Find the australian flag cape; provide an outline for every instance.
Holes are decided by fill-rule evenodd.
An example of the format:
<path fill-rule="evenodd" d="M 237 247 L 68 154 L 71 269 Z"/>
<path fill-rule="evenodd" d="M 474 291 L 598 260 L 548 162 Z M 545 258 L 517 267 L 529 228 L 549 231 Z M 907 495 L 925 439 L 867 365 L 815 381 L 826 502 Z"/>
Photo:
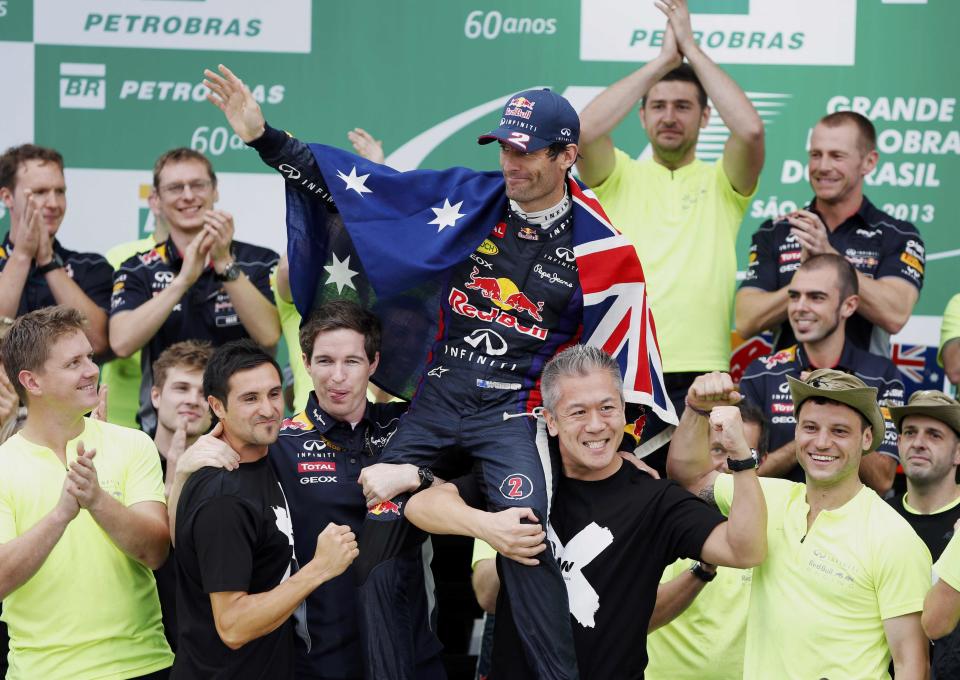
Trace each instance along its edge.
<path fill-rule="evenodd" d="M 309 145 L 339 212 L 331 214 L 327 204 L 310 192 L 287 186 L 287 223 L 291 289 L 298 309 L 305 318 L 314 307 L 334 298 L 351 298 L 377 313 L 384 327 L 381 361 L 373 382 L 393 394 L 409 398 L 417 386 L 438 329 L 441 290 L 449 269 L 467 259 L 507 214 L 507 201 L 502 174 L 459 168 L 400 172 L 331 146 Z M 572 238 L 583 296 L 582 342 L 602 348 L 617 360 L 624 378 L 624 396 L 628 402 L 648 406 L 663 420 L 676 424 L 677 417 L 665 389 L 653 317 L 648 305 L 643 272 L 633 245 L 611 225 L 595 196 L 571 178 L 568 186 L 573 204 Z"/>

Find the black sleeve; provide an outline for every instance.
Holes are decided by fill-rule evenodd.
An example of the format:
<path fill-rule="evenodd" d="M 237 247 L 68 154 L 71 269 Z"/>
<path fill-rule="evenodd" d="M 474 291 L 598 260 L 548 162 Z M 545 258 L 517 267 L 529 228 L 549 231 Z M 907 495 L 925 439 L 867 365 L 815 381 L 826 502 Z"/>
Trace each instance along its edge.
<path fill-rule="evenodd" d="M 225 592 L 249 592 L 253 565 L 253 557 L 257 534 L 257 524 L 250 508 L 239 498 L 232 496 L 218 496 L 204 503 L 194 516 L 192 537 L 197 553 L 197 559 L 204 593 Z"/>
<path fill-rule="evenodd" d="M 699 559 L 705 542 L 714 529 L 727 519 L 718 511 L 674 482 L 670 482 L 659 500 L 656 511 L 659 516 L 653 525 L 661 527 L 669 564 L 680 558 Z"/>
<path fill-rule="evenodd" d="M 313 155 L 307 144 L 289 135 L 266 124 L 264 134 L 248 145 L 255 149 L 266 164 L 277 170 L 284 176 L 287 186 L 307 195 L 320 198 L 331 212 L 335 212 L 335 205 L 327 184 Z"/>
<path fill-rule="evenodd" d="M 82 281 L 77 281 L 87 296 L 99 307 L 109 314 L 113 284 L 114 271 L 111 265 L 101 256 L 92 257 L 86 254 L 91 260 Z"/>
<path fill-rule="evenodd" d="M 124 262 L 114 275 L 110 311 L 111 316 L 116 313 L 132 310 L 137 308 L 148 300 L 152 298 L 152 292 L 150 282 L 147 278 L 152 274 L 140 261 L 136 255 Z"/>
<path fill-rule="evenodd" d="M 476 474 L 472 473 L 457 478 L 450 481 L 457 489 L 460 496 L 468 506 L 483 510 L 487 510 L 487 501 L 485 496 L 482 492 Z"/>
<path fill-rule="evenodd" d="M 756 287 L 769 292 L 779 289 L 777 271 L 778 263 L 777 258 L 773 245 L 774 223 L 766 221 L 752 236 L 748 259 L 748 265 L 745 277 L 739 288 Z"/>

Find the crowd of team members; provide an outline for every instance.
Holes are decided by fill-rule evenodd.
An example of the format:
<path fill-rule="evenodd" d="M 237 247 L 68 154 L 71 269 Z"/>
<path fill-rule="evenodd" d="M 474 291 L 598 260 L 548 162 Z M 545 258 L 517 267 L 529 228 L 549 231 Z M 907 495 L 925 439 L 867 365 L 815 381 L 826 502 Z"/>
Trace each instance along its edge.
<path fill-rule="evenodd" d="M 544 298 L 535 317 L 555 335 L 584 323 L 577 265 L 547 253 L 574 239 L 568 173 L 572 166 L 640 256 L 656 321 L 667 393 L 681 419 L 676 427 L 648 413 L 642 433 L 630 425 L 620 366 L 604 352 L 570 342 L 525 347 L 512 366 L 547 366 L 533 378 L 544 405 L 539 435 L 531 419 L 504 414 L 506 468 L 521 449 L 555 465 L 492 483 L 493 454 L 445 455 L 426 464 L 395 452 L 425 446 L 449 393 L 443 365 L 429 364 L 423 378 L 437 403 L 391 401 L 369 383 L 380 362 L 381 322 L 352 301 L 327 302 L 302 320 L 293 305 L 286 260 L 271 250 L 234 240 L 233 216 L 217 207 L 217 178 L 206 156 L 184 147 L 163 153 L 155 164 L 150 202 L 157 230 L 147 238 L 116 246 L 104 256 L 68 250 L 56 237 L 67 207 L 62 158 L 56 151 L 26 143 L 0 155 L 0 194 L 12 227 L 0 247 L 0 313 L 5 317 L 0 390 L 0 591 L 10 641 L 9 678 L 444 678 L 426 541 L 419 530 L 476 537 L 473 586 L 493 633 L 478 673 L 493 678 L 881 678 L 960 678 L 960 539 L 952 538 L 960 515 L 960 403 L 940 391 L 916 392 L 906 403 L 903 383 L 889 356 L 889 337 L 905 325 L 922 290 L 925 246 L 915 226 L 880 212 L 863 194 L 864 177 L 877 165 L 876 130 L 857 112 L 836 112 L 817 121 L 810 136 L 809 175 L 814 197 L 806 207 L 760 225 L 752 239 L 746 276 L 736 292 L 735 239 L 764 163 L 764 124 L 741 88 L 695 45 L 685 1 L 657 3 L 668 19 L 661 55 L 601 93 L 579 116 L 556 94 L 529 90 L 508 100 L 499 126 L 480 142 L 498 141 L 508 204 L 503 224 L 488 225 L 527 301 Z M 311 193 L 335 214 L 333 183 L 352 179 L 324 174 L 305 145 L 269 126 L 243 82 L 223 66 L 204 81 L 235 132 L 275 168 L 287 163 L 317 178 Z M 774 330 L 775 350 L 747 365 L 736 384 L 729 374 L 731 317 L 743 338 Z M 945 311 L 939 358 L 951 383 L 960 382 L 960 294 Z M 637 106 L 653 155 L 643 162 L 614 147 L 610 133 Z M 711 165 L 695 158 L 696 141 L 711 114 L 708 98 L 731 131 L 721 159 Z M 477 377 L 478 402 L 534 386 L 486 380 Z M 349 136 L 360 155 L 382 163 L 381 144 L 360 129 Z M 471 303 L 532 314 L 475 285 Z M 273 356 L 282 334 L 290 352 L 289 380 Z M 489 247 L 453 276 L 492 267 Z M 516 271 L 540 267 L 542 295 Z"/>

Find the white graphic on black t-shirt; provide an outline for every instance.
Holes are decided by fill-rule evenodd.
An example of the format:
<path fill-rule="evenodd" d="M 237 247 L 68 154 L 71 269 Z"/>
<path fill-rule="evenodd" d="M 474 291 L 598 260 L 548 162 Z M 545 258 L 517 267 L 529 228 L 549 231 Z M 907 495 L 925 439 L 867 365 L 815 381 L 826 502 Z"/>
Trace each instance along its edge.
<path fill-rule="evenodd" d="M 278 530 L 287 536 L 290 545 L 294 545 L 293 538 L 292 524 L 286 508 L 277 506 L 272 506 L 272 509 L 276 517 L 276 525 Z"/>
<path fill-rule="evenodd" d="M 612 543 L 614 539 L 612 532 L 592 522 L 577 534 L 564 546 L 560 541 L 552 527 L 548 525 L 548 539 L 551 543 L 567 587 L 570 612 L 581 626 L 592 628 L 596 625 L 594 617 L 600 606 L 599 596 L 581 571 Z"/>

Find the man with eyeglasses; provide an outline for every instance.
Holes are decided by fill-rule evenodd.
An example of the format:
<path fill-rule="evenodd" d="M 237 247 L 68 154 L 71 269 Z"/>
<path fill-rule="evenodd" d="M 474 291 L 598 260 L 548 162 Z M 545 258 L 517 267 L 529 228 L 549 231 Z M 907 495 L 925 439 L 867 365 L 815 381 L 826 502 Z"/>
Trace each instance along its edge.
<path fill-rule="evenodd" d="M 115 274 L 110 316 L 110 346 L 119 357 L 126 357 L 141 349 L 140 424 L 145 431 L 153 432 L 157 421 L 150 399 L 152 361 L 168 346 L 184 340 L 206 340 L 217 346 L 232 340 L 250 338 L 263 347 L 273 347 L 280 337 L 280 326 L 268 278 L 279 257 L 275 251 L 234 240 L 234 224 L 231 214 L 213 207 L 218 199 L 216 174 L 205 155 L 185 147 L 165 152 L 155 163 L 150 204 L 158 223 L 168 229 L 169 237 L 155 248 L 127 259 Z"/>

